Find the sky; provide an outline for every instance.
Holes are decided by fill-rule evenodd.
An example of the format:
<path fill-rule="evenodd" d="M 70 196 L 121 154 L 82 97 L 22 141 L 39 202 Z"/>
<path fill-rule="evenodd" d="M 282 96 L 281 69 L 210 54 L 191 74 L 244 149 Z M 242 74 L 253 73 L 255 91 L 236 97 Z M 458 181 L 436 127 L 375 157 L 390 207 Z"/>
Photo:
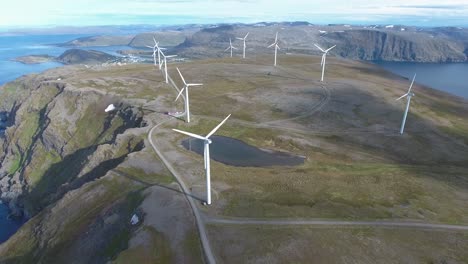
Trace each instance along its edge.
<path fill-rule="evenodd" d="M 67 26 L 120 25 L 150 24 L 155 25 L 236 22 L 250 23 L 264 21 L 306 21 L 316 24 L 343 23 L 352 24 L 399 24 L 425 26 L 468 26 L 468 0 L 355 0 L 242 0 L 42 0 L 38 1 L 30 0 L 3 1 L 1 10 L 0 23 L 0 28 Z"/>

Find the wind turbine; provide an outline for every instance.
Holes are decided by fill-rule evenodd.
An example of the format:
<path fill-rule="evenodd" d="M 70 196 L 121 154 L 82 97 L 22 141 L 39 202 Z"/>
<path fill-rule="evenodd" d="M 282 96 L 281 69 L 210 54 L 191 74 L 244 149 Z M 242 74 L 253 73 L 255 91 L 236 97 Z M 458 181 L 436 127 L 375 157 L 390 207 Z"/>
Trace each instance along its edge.
<path fill-rule="evenodd" d="M 277 64 L 277 50 L 281 48 L 278 45 L 278 32 L 276 33 L 275 42 L 269 46 L 267 47 L 270 48 L 274 46 L 275 48 L 275 53 L 274 66 L 278 65 Z"/>
<path fill-rule="evenodd" d="M 243 42 L 243 57 L 245 60 L 246 46 L 246 38 L 248 37 L 249 33 L 249 32 L 244 36 L 246 37 L 242 38 L 237 37 L 237 39 L 244 41 Z"/>
<path fill-rule="evenodd" d="M 224 50 L 227 51 L 230 49 L 231 59 L 233 55 L 233 49 L 237 49 L 236 50 L 238 49 L 236 48 L 232 45 L 231 37 L 230 40 L 230 46 Z"/>
<path fill-rule="evenodd" d="M 155 45 L 153 46 L 148 46 L 148 45 L 145 47 L 152 48 L 153 50 L 153 55 L 154 65 L 156 65 L 156 50 L 158 54 L 158 64 L 160 71 L 161 69 L 161 63 L 160 56 L 161 50 L 165 50 L 165 48 L 160 48 L 159 46 L 159 42 L 156 41 L 154 37 L 153 36 L 153 40 Z"/>
<path fill-rule="evenodd" d="M 414 83 L 416 76 L 416 74 L 415 74 L 412 80 L 411 84 L 407 93 L 395 100 L 399 100 L 405 97 L 407 97 L 407 103 L 406 108 L 402 122 L 400 130 L 400 134 L 403 134 L 406 121 L 407 115 L 409 110 L 411 99 L 415 94 L 411 92 L 412 87 Z"/>
<path fill-rule="evenodd" d="M 195 134 L 183 131 L 177 129 L 173 129 L 173 131 L 187 135 L 204 141 L 204 165 L 206 173 L 206 177 L 207 199 L 206 204 L 209 205 L 211 204 L 211 190 L 210 169 L 210 155 L 209 146 L 212 142 L 209 138 L 222 126 L 231 115 L 230 113 L 224 120 L 220 123 L 209 133 L 205 137 Z"/>
<path fill-rule="evenodd" d="M 319 50 L 323 52 L 321 63 L 322 69 L 321 83 L 322 81 L 323 83 L 324 75 L 326 60 L 326 56 L 330 50 L 331 50 L 335 47 L 337 46 L 335 45 L 330 48 L 326 50 L 323 49 L 316 44 L 314 44 Z"/>
<path fill-rule="evenodd" d="M 166 56 L 161 50 L 160 52 L 163 57 L 163 61 L 165 74 L 165 82 L 168 83 L 168 79 L 167 66 L 167 58 L 170 58 L 178 56 L 176 55 L 168 55 Z"/>
<path fill-rule="evenodd" d="M 190 121 L 189 99 L 188 88 L 192 86 L 200 86 L 204 84 L 187 84 L 179 69 L 177 67 L 177 70 L 184 84 L 184 86 L 180 91 L 175 100 L 176 102 L 178 99 L 184 90 L 185 90 L 185 108 L 186 122 L 189 123 Z"/>
<path fill-rule="evenodd" d="M 149 46 L 147 45 L 146 47 L 153 49 L 153 60 L 155 67 L 156 65 L 156 53 L 158 51 L 158 55 L 159 57 L 159 51 L 157 50 L 157 46 L 156 45 L 154 46 Z"/>

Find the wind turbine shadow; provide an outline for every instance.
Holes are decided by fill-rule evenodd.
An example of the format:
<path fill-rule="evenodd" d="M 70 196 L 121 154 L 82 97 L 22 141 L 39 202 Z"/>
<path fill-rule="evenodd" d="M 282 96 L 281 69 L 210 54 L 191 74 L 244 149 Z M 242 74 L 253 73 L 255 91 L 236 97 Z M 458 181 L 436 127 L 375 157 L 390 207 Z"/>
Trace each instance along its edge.
<path fill-rule="evenodd" d="M 140 179 L 127 173 L 117 169 L 115 169 L 111 171 L 118 175 L 126 178 L 130 180 L 138 182 L 142 184 L 146 187 L 158 186 L 175 192 L 189 196 L 196 200 L 200 201 L 201 202 L 205 202 L 205 200 L 198 197 L 190 193 L 186 193 L 182 191 L 179 189 L 168 186 L 163 184 L 157 183 L 151 183 Z"/>

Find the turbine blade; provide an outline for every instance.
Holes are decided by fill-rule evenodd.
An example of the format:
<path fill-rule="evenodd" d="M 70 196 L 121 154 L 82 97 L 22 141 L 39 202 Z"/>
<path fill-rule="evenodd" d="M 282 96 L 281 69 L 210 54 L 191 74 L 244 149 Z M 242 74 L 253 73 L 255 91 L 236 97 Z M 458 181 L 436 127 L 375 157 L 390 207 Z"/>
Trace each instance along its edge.
<path fill-rule="evenodd" d="M 146 45 L 146 47 L 153 49 L 154 49 L 154 47 Z"/>
<path fill-rule="evenodd" d="M 276 47 L 279 51 L 280 49 L 279 45 L 276 45 Z"/>
<path fill-rule="evenodd" d="M 276 32 L 275 41 L 276 43 L 278 39 L 278 32 Z"/>
<path fill-rule="evenodd" d="M 201 86 L 204 84 L 186 84 L 186 86 Z"/>
<path fill-rule="evenodd" d="M 224 50 L 224 51 L 228 51 L 231 47 L 229 47 Z"/>
<path fill-rule="evenodd" d="M 167 55 L 169 56 L 164 56 L 167 58 L 177 57 L 179 55 Z"/>
<path fill-rule="evenodd" d="M 245 35 L 244 39 L 246 39 L 248 36 L 250 32 L 249 32 Z"/>
<path fill-rule="evenodd" d="M 231 115 L 230 113 L 226 118 L 211 131 L 206 137 L 207 138 L 208 138 L 216 132 L 227 120 Z"/>
<path fill-rule="evenodd" d="M 183 134 L 188 135 L 188 136 L 203 140 L 207 140 L 208 139 L 199 135 L 188 132 L 183 131 L 176 129 L 172 129 L 173 131 Z"/>
<path fill-rule="evenodd" d="M 232 45 L 232 49 L 238 50 L 237 49 L 239 48 L 237 48 L 233 46 Z"/>
<path fill-rule="evenodd" d="M 330 48 L 326 50 L 324 51 L 326 52 L 328 52 L 337 46 L 335 45 Z"/>
<path fill-rule="evenodd" d="M 175 100 L 173 101 L 177 101 L 179 97 L 180 97 L 183 92 L 185 88 L 184 86 L 184 88 L 180 90 Z"/>
<path fill-rule="evenodd" d="M 321 66 L 324 64 L 326 54 L 325 53 L 322 55 Z"/>
<path fill-rule="evenodd" d="M 416 72 L 412 80 L 411 84 L 407 93 L 408 94 L 409 94 L 411 90 L 414 83 L 416 76 Z"/>
<path fill-rule="evenodd" d="M 314 44 L 320 51 L 325 52 L 323 49 L 316 44 Z"/>
<path fill-rule="evenodd" d="M 178 68 L 179 67 L 176 68 L 184 84 L 187 86 L 187 84 L 183 76 Z"/>
<path fill-rule="evenodd" d="M 206 171 L 207 168 L 207 145 L 208 144 L 204 143 L 204 167 Z"/>
<path fill-rule="evenodd" d="M 267 47 L 269 48 L 273 47 L 276 43 L 276 42 L 272 44 Z"/>
<path fill-rule="evenodd" d="M 241 40 L 245 40 L 242 38 L 236 37 L 236 39 Z"/>
<path fill-rule="evenodd" d="M 407 96 L 409 94 L 407 93 L 397 99 L 395 100 L 397 101 Z"/>
<path fill-rule="evenodd" d="M 158 45 L 158 42 L 156 41 L 154 36 L 153 35 L 153 40 L 156 45 Z"/>

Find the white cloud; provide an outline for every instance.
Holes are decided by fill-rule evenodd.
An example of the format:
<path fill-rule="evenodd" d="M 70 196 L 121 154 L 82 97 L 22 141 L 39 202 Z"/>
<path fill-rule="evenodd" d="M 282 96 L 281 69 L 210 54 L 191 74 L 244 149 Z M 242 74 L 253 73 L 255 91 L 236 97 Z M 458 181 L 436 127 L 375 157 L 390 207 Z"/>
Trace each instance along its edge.
<path fill-rule="evenodd" d="M 214 18 L 236 19 L 241 22 L 279 19 L 284 20 L 314 20 L 311 22 L 320 23 L 320 18 L 334 19 L 338 22 L 344 17 L 354 21 L 378 21 L 384 17 L 414 16 L 429 19 L 440 18 L 445 16 L 452 17 L 468 18 L 468 3 L 464 0 L 448 0 L 444 2 L 429 0 L 414 0 L 410 1 L 396 0 L 392 1 L 384 0 L 349 0 L 320 0 L 316 1 L 304 0 L 275 1 L 267 0 L 159 0 L 46 0 L 39 1 L 20 0 L 2 2 L 2 16 L 0 16 L 0 26 L 18 25 L 22 26 L 57 25 L 115 24 L 124 24 L 136 21 L 146 21 L 151 22 L 151 17 L 166 15 L 173 16 L 186 16 L 199 18 L 207 20 Z"/>

